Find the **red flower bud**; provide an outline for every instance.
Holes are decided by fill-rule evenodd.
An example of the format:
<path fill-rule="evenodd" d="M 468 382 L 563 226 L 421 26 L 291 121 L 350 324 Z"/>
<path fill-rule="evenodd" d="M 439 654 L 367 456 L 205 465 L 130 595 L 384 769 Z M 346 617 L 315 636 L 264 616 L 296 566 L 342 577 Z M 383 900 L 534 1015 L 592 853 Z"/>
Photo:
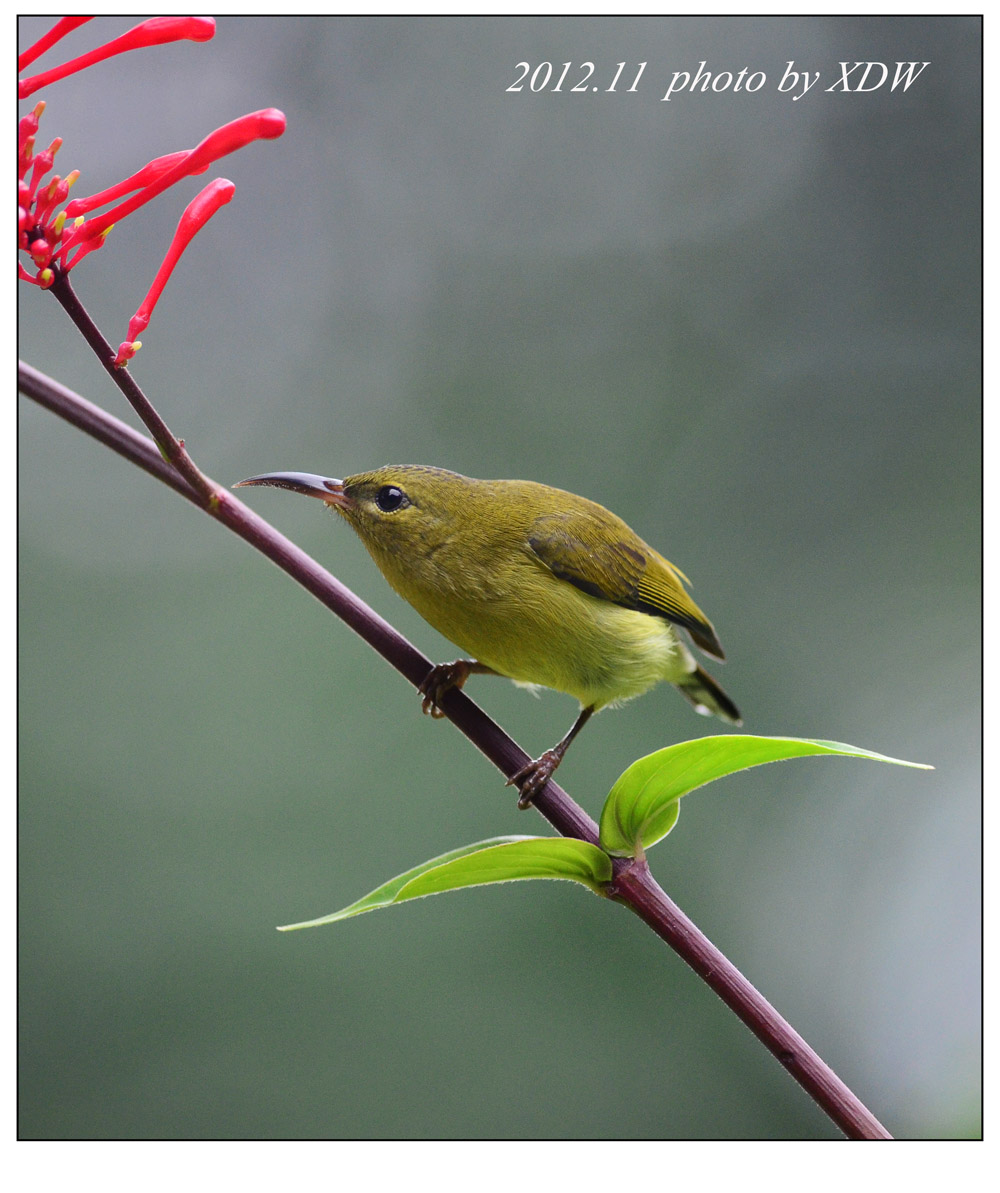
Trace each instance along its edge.
<path fill-rule="evenodd" d="M 40 237 L 30 244 L 28 250 L 34 262 L 40 267 L 48 263 L 51 255 L 51 248 L 48 242 L 44 237 Z"/>
<path fill-rule="evenodd" d="M 113 362 L 114 368 L 119 368 L 124 367 L 128 360 L 132 359 L 136 353 L 142 346 L 140 341 L 131 342 L 127 341 L 121 344 Z"/>
<path fill-rule="evenodd" d="M 25 142 L 37 132 L 40 117 L 45 107 L 45 101 L 40 100 L 31 113 L 22 118 L 19 122 L 19 150 L 23 149 Z"/>

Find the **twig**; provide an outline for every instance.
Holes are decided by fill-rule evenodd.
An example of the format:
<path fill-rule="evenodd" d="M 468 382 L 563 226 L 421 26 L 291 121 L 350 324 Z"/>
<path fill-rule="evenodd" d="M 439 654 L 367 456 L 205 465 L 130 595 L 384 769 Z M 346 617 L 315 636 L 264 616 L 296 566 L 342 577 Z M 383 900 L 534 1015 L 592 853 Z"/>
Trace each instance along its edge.
<path fill-rule="evenodd" d="M 95 324 L 73 290 L 68 274 L 54 266 L 55 279 L 49 288 L 91 347 L 100 362 L 149 430 L 164 456 L 193 488 L 207 497 L 213 496 L 209 483 L 188 455 L 183 442 L 173 435 L 157 411 L 136 383 L 126 368 L 115 368 L 114 363 L 116 354 Z"/>

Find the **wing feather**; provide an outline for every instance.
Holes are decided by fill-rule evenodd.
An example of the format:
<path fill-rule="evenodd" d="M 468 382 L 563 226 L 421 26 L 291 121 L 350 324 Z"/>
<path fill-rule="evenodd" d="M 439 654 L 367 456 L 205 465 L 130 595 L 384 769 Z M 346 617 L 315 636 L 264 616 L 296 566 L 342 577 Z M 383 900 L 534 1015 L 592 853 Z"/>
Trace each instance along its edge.
<path fill-rule="evenodd" d="M 536 521 L 528 537 L 530 550 L 554 575 L 591 595 L 623 607 L 664 618 L 686 630 L 699 648 L 718 659 L 724 659 L 724 652 L 712 625 L 686 592 L 684 574 L 640 539 L 619 519 L 596 505 L 593 512 L 589 509 L 544 516 Z"/>

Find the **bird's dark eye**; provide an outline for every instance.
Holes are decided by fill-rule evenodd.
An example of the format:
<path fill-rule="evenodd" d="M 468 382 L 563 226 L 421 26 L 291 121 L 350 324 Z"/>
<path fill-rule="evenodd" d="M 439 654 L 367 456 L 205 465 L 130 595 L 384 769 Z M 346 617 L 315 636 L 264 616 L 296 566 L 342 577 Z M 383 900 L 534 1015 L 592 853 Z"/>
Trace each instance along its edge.
<path fill-rule="evenodd" d="M 380 488 L 375 497 L 375 502 L 379 510 L 386 513 L 394 512 L 406 506 L 409 502 L 404 492 L 398 486 L 388 485 Z"/>

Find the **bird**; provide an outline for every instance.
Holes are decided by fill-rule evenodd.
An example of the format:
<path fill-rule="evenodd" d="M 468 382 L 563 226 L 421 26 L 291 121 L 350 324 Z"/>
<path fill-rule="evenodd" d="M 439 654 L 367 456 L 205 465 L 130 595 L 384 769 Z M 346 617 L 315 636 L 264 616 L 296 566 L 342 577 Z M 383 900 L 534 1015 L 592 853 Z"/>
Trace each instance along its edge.
<path fill-rule="evenodd" d="M 663 680 L 673 685 L 699 713 L 741 726 L 740 711 L 719 684 L 697 663 L 681 633 L 703 653 L 721 662 L 726 657 L 714 627 L 686 591 L 687 576 L 639 537 L 624 521 L 596 502 L 532 480 L 478 480 L 446 469 L 422 465 L 391 465 L 339 479 L 311 473 L 280 472 L 255 475 L 233 486 L 272 486 L 320 499 L 351 526 L 392 588 L 432 626 L 469 656 L 433 666 L 419 687 L 424 712 L 440 718 L 443 695 L 475 674 L 500 675 L 529 688 L 543 687 L 567 693 L 579 701 L 580 713 L 562 739 L 507 780 L 519 789 L 519 807 L 527 808 L 548 782 L 570 745 L 594 713 L 636 697 Z"/>

